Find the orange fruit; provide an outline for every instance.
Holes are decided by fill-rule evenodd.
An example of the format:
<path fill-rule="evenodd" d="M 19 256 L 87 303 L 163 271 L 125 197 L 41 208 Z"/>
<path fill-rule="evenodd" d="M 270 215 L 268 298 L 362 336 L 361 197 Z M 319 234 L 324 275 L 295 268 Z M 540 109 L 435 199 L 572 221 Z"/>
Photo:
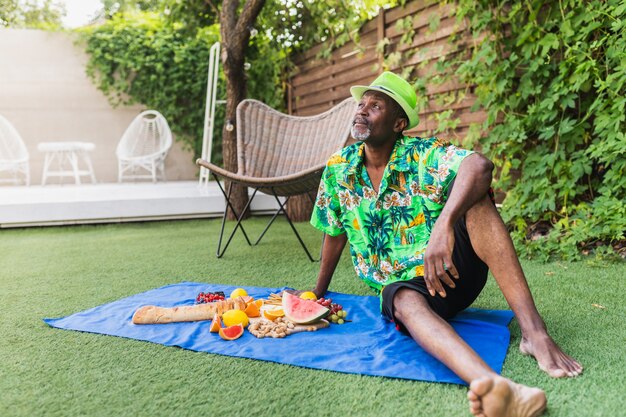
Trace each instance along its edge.
<path fill-rule="evenodd" d="M 299 298 L 309 300 L 317 301 L 317 296 L 311 291 L 307 291 L 300 294 Z"/>
<path fill-rule="evenodd" d="M 250 318 L 256 317 L 260 317 L 260 310 L 256 303 L 252 302 L 253 303 L 249 303 L 244 311 L 245 314 Z"/>
<path fill-rule="evenodd" d="M 248 326 L 249 319 L 245 312 L 240 310 L 228 310 L 221 316 L 225 326 L 230 327 L 239 324 L 241 324 L 244 328 Z"/>
<path fill-rule="evenodd" d="M 222 339 L 227 340 L 234 340 L 242 336 L 244 331 L 244 327 L 240 324 L 235 325 L 225 328 L 220 328 L 219 330 L 219 334 Z"/>
<path fill-rule="evenodd" d="M 219 331 L 222 327 L 221 320 L 219 316 L 220 315 L 215 314 L 212 320 L 210 327 L 210 332 L 214 333 Z"/>
<path fill-rule="evenodd" d="M 262 300 L 258 299 L 260 300 L 255 300 L 254 303 L 259 309 L 260 310 L 264 303 L 263 300 Z"/>
<path fill-rule="evenodd" d="M 251 296 L 243 296 L 242 298 L 245 303 L 248 304 L 254 301 L 254 298 Z"/>
<path fill-rule="evenodd" d="M 285 315 L 283 310 L 281 309 L 274 309 L 272 310 L 265 310 L 263 313 L 264 317 L 272 321 L 276 320 L 277 318 L 282 317 Z"/>
<path fill-rule="evenodd" d="M 238 297 L 244 297 L 248 296 L 248 295 L 245 289 L 241 288 L 237 288 L 231 292 L 230 297 L 232 299 L 234 299 Z"/>

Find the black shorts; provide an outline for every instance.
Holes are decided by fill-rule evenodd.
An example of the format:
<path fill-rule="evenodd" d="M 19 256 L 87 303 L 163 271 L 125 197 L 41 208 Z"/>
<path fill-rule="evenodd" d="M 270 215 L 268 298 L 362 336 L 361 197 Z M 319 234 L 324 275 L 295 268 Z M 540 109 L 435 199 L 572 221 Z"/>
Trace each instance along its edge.
<path fill-rule="evenodd" d="M 451 318 L 461 311 L 470 306 L 478 296 L 484 287 L 488 274 L 488 267 L 476 254 L 471 244 L 465 221 L 465 215 L 454 224 L 455 242 L 452 255 L 453 262 L 459 274 L 459 279 L 450 278 L 457 284 L 453 289 L 442 283 L 447 295 L 444 299 L 438 294 L 431 296 L 427 288 L 424 278 L 420 276 L 406 281 L 400 281 L 387 285 L 382 292 L 382 315 L 395 322 L 393 303 L 394 297 L 397 291 L 402 288 L 408 288 L 418 292 L 423 295 L 434 312 L 445 319 Z M 399 330 L 405 331 L 404 326 L 395 321 Z"/>

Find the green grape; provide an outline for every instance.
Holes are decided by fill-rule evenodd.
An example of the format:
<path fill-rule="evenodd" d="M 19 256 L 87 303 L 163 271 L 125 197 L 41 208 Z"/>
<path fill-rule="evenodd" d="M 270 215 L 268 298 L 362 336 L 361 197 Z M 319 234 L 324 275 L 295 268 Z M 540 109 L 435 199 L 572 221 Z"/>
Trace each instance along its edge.
<path fill-rule="evenodd" d="M 337 324 L 344 324 L 345 322 L 344 320 L 340 318 L 340 319 L 337 320 Z"/>

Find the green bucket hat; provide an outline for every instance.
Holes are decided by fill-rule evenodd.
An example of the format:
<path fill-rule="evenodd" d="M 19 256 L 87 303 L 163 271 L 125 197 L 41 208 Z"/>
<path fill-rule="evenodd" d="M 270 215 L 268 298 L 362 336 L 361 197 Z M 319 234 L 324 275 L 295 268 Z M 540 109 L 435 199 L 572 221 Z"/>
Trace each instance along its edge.
<path fill-rule="evenodd" d="M 352 86 L 349 90 L 357 102 L 361 99 L 365 92 L 372 90 L 380 92 L 387 95 L 400 105 L 408 117 L 409 121 L 407 128 L 408 130 L 418 125 L 419 121 L 418 113 L 416 109 L 417 97 L 415 91 L 408 82 L 392 72 L 384 72 L 379 76 L 368 86 Z"/>

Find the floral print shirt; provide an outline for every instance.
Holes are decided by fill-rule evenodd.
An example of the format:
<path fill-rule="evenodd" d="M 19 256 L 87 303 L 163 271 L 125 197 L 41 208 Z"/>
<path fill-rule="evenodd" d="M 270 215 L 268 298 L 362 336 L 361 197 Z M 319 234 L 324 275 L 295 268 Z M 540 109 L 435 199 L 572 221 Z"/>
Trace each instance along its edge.
<path fill-rule="evenodd" d="M 346 147 L 331 156 L 323 174 L 311 220 L 314 227 L 332 236 L 347 233 L 351 256 L 357 275 L 377 293 L 390 283 L 423 275 L 423 257 L 432 229 L 444 206 L 449 184 L 455 177 L 462 160 L 473 152 L 459 148 L 436 138 L 425 139 L 404 137 L 398 139 L 384 172 L 378 193 L 374 190 L 363 162 L 364 144 L 359 142 Z"/>

